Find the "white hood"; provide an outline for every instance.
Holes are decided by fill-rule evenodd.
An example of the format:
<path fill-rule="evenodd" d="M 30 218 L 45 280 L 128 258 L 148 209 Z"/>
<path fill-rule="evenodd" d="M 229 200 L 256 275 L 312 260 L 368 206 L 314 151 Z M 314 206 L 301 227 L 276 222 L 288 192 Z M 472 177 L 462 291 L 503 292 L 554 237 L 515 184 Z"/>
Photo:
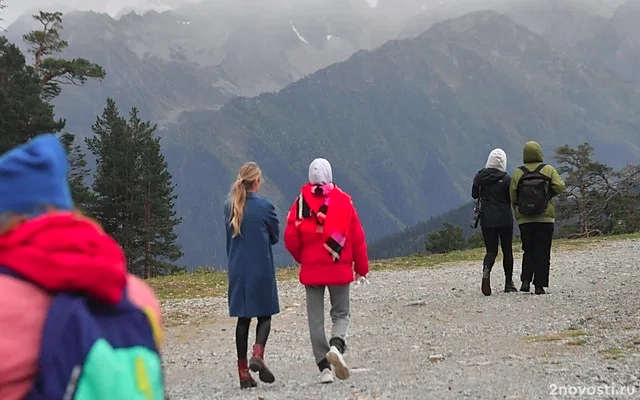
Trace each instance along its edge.
<path fill-rule="evenodd" d="M 486 165 L 486 168 L 493 168 L 501 171 L 506 173 L 507 163 L 507 157 L 505 152 L 502 149 L 499 148 L 492 150 L 488 157 Z"/>
<path fill-rule="evenodd" d="M 316 185 L 322 185 L 334 182 L 333 181 L 332 174 L 332 169 L 329 161 L 323 158 L 317 158 L 310 164 L 309 169 L 309 173 L 308 177 L 311 184 Z"/>

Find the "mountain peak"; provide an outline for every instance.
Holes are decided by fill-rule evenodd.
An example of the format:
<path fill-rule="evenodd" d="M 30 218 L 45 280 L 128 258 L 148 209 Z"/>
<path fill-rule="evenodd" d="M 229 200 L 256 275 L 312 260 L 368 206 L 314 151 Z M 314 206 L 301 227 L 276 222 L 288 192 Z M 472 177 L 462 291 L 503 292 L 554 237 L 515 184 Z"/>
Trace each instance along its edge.
<path fill-rule="evenodd" d="M 460 33 L 466 33 L 472 30 L 489 28 L 499 26 L 523 29 L 525 29 L 518 26 L 515 22 L 505 15 L 493 10 L 479 10 L 454 18 L 448 19 L 438 23 L 434 24 L 430 30 L 439 31 L 448 31 Z"/>
<path fill-rule="evenodd" d="M 548 47 L 547 43 L 540 37 L 525 27 L 520 25 L 505 15 L 495 11 L 483 10 L 473 12 L 462 16 L 446 20 L 435 24 L 420 36 L 437 40 L 447 40 L 462 41 L 469 44 L 474 43 L 484 49 L 497 49 L 516 48 L 527 46 L 534 42 L 543 47 Z"/>

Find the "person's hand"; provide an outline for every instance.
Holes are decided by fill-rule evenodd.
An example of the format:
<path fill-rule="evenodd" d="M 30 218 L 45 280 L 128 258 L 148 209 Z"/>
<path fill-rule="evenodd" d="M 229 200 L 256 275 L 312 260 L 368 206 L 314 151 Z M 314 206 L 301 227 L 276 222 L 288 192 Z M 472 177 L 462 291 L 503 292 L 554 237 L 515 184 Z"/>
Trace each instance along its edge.
<path fill-rule="evenodd" d="M 368 284 L 368 274 L 365 276 L 360 275 L 356 273 L 355 276 L 355 281 L 356 285 Z"/>

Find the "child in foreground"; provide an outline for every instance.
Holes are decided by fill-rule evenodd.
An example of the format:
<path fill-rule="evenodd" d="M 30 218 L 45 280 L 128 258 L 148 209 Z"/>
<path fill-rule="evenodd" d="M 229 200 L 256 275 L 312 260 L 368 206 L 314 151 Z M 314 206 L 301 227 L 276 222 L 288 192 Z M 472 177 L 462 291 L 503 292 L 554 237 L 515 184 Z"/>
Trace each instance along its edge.
<path fill-rule="evenodd" d="M 164 385 L 160 355 L 163 331 L 160 306 L 153 292 L 145 283 L 128 273 L 124 253 L 114 239 L 104 232 L 99 224 L 75 211 L 67 179 L 68 167 L 67 154 L 55 135 L 43 135 L 0 156 L 0 361 L 0 400 L 38 399 L 108 399 L 113 400 L 164 399 Z"/>

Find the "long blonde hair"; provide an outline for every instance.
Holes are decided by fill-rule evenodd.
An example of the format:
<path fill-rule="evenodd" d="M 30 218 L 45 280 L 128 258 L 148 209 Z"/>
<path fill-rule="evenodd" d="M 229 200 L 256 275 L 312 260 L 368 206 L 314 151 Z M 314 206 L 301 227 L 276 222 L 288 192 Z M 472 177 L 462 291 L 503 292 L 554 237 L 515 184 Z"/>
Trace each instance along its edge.
<path fill-rule="evenodd" d="M 242 223 L 243 215 L 246 203 L 247 196 L 247 192 L 252 189 L 256 182 L 260 180 L 262 176 L 262 172 L 256 162 L 246 162 L 239 170 L 236 180 L 232 186 L 230 194 L 231 204 L 231 212 L 230 225 L 233 231 L 233 237 L 240 235 L 240 227 Z"/>

